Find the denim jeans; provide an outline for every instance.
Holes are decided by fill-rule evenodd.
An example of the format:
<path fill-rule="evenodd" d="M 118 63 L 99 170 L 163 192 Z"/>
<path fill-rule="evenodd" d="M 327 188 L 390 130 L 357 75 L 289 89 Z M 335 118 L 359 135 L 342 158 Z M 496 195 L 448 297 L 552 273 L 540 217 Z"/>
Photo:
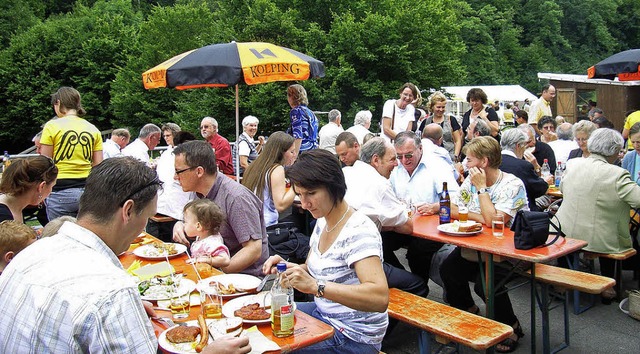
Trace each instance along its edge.
<path fill-rule="evenodd" d="M 307 347 L 296 350 L 292 353 L 301 353 L 318 354 L 316 353 L 356 354 L 379 353 L 382 344 L 376 345 L 378 346 L 356 342 L 343 335 L 340 331 L 336 330 L 335 329 L 333 337 Z M 327 323 L 327 322 L 318 311 L 314 302 L 309 302 L 303 303 L 297 302 L 296 305 L 298 310 L 300 310 L 312 316 L 317 319 Z"/>
<path fill-rule="evenodd" d="M 47 214 L 48 218 L 50 221 L 61 216 L 68 215 L 73 217 L 77 217 L 80 196 L 84 193 L 84 188 L 70 188 L 52 192 L 46 200 Z"/>

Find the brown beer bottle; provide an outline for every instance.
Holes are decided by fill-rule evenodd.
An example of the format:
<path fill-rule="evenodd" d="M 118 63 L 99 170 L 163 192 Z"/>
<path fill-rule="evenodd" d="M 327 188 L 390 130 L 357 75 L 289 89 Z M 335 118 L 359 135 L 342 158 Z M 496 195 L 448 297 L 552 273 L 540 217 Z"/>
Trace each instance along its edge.
<path fill-rule="evenodd" d="M 450 198 L 447 186 L 447 182 L 443 182 L 443 189 L 440 198 L 439 218 L 440 224 L 446 224 L 451 222 L 451 217 Z"/>

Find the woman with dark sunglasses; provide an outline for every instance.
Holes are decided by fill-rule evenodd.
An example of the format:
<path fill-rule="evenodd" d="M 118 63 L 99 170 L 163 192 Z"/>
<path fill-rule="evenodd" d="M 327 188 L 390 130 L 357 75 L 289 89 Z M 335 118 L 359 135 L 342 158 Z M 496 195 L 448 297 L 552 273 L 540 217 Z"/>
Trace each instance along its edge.
<path fill-rule="evenodd" d="M 23 209 L 30 205 L 40 205 L 43 201 L 51 192 L 53 187 L 56 183 L 56 179 L 58 174 L 58 170 L 52 159 L 44 156 L 37 156 L 24 159 L 19 159 L 12 161 L 11 165 L 6 168 L 3 174 L 0 184 L 0 221 L 9 220 L 23 221 L 22 213 Z"/>

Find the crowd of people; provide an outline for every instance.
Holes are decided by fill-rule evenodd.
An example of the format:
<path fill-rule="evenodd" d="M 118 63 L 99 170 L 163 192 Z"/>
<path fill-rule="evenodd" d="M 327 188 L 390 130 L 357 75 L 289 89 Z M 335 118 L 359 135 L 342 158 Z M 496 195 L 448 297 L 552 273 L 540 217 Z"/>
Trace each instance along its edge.
<path fill-rule="evenodd" d="M 0 321 L 0 329 L 6 336 L 0 343 L 3 352 L 66 351 L 91 351 L 106 347 L 119 352 L 156 352 L 157 341 L 147 317 L 155 314 L 149 303 L 143 302 L 116 257 L 144 229 L 165 241 L 186 244 L 195 259 L 229 273 L 244 273 L 261 277 L 274 272 L 276 263 L 286 260 L 270 251 L 267 229 L 281 221 L 296 201 L 311 219 L 308 256 L 299 264 L 287 262 L 286 279 L 300 294 L 315 295 L 312 302 L 299 303 L 297 308 L 336 328 L 333 338 L 302 349 L 298 352 L 377 353 L 396 324 L 387 317 L 388 289 L 392 286 L 426 298 L 430 279 L 443 287 L 449 305 L 479 314 L 468 284 L 474 281 L 476 293 L 484 299 L 480 267 L 459 248 L 412 236 L 414 215 L 438 215 L 444 186 L 448 186 L 452 217 L 457 219 L 460 206 L 468 210 L 469 219 L 488 225 L 495 216 L 502 216 L 508 228 L 519 210 L 543 210 L 549 205 L 547 190 L 557 169 L 563 173 L 560 189 L 565 197 L 556 214 L 567 236 L 589 241 L 588 251 L 607 253 L 624 251 L 634 246 L 628 229 L 630 208 L 640 208 L 640 115 L 631 114 L 622 134 L 612 129 L 597 106 L 588 111 L 590 118 L 573 124 L 551 114 L 556 89 L 548 84 L 537 101 L 509 104 L 499 117 L 500 104 L 490 104 L 485 91 L 475 87 L 466 94 L 470 109 L 459 118 L 446 111 L 447 96 L 437 90 L 424 101 L 418 87 L 408 82 L 398 90 L 399 96 L 383 102 L 379 135 L 371 131 L 372 113 L 364 109 L 355 115 L 351 128 L 342 129 L 347 120 L 337 108 L 330 111 L 324 127 L 310 108 L 305 88 L 297 83 L 286 88 L 290 107 L 289 130 L 273 132 L 268 139 L 257 135 L 259 119 L 249 115 L 242 120 L 243 132 L 233 146 L 218 131 L 218 121 L 212 117 L 201 118 L 201 141 L 174 123 L 143 125 L 133 143 L 128 129 L 116 128 L 104 143 L 97 128 L 85 120 L 79 92 L 64 86 L 51 96 L 57 118 L 46 123 L 39 140 L 41 156 L 15 160 L 5 169 L 0 184 L 0 305 L 9 311 Z M 495 301 L 495 319 L 514 328 L 513 334 L 495 347 L 498 352 L 513 352 L 524 333 L 507 292 L 498 291 Z M 45 204 L 50 225 L 43 240 L 22 223 L 24 208 Z M 248 353 L 248 341 L 235 338 L 213 342 L 204 352 Z M 149 153 L 164 139 L 168 148 L 156 159 L 149 159 Z M 613 277 L 613 264 L 601 259 L 601 274 Z M 395 251 L 406 247 L 407 270 Z M 235 181 L 235 168 L 239 168 L 240 181 Z M 497 280 L 508 276 L 496 271 Z M 433 257 L 445 248 L 445 256 Z M 602 297 L 614 297 L 609 289 Z M 627 137 L 629 151 L 622 146 Z"/>

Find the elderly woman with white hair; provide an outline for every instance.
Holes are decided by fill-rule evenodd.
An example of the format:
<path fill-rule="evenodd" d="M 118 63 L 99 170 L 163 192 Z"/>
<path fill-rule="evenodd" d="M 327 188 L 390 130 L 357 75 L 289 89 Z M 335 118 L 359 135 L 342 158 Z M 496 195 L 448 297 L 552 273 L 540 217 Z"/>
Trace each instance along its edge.
<path fill-rule="evenodd" d="M 371 111 L 367 110 L 360 110 L 355 116 L 354 122 L 352 127 L 348 128 L 346 131 L 351 133 L 355 135 L 360 145 L 364 145 L 364 137 L 371 133 L 369 129 L 371 124 L 372 115 Z"/>
<path fill-rule="evenodd" d="M 628 171 L 613 164 L 623 146 L 624 141 L 620 133 L 609 128 L 599 128 L 592 133 L 586 145 L 591 154 L 586 158 L 569 160 L 560 187 L 563 194 L 563 201 L 556 215 L 566 236 L 587 241 L 586 251 L 601 253 L 619 253 L 632 249 L 632 241 L 629 230 L 630 209 L 640 207 L 640 187 L 631 178 Z M 600 258 L 600 267 L 602 275 L 614 278 L 614 260 Z M 615 289 L 607 289 L 602 295 L 606 301 L 616 297 Z"/>
<path fill-rule="evenodd" d="M 547 192 L 549 184 L 535 172 L 534 165 L 523 159 L 524 153 L 529 143 L 530 136 L 522 129 L 508 129 L 502 133 L 502 137 L 500 142 L 502 159 L 499 169 L 504 172 L 511 173 L 520 179 L 524 184 L 530 210 L 538 211 L 535 199 L 542 196 Z M 549 182 L 554 178 L 549 177 Z"/>
<path fill-rule="evenodd" d="M 567 160 L 580 157 L 587 157 L 591 154 L 587 148 L 587 142 L 590 136 L 598 127 L 592 122 L 588 120 L 581 120 L 573 125 L 572 128 L 575 142 L 578 144 L 579 148 L 571 151 Z"/>
<path fill-rule="evenodd" d="M 236 145 L 237 156 L 239 159 L 240 175 L 243 175 L 244 171 L 249 165 L 252 162 L 256 159 L 261 151 L 265 141 L 263 136 L 258 136 L 258 142 L 256 145 L 254 138 L 257 132 L 259 121 L 257 117 L 250 115 L 242 119 L 243 133 L 238 138 Z"/>

